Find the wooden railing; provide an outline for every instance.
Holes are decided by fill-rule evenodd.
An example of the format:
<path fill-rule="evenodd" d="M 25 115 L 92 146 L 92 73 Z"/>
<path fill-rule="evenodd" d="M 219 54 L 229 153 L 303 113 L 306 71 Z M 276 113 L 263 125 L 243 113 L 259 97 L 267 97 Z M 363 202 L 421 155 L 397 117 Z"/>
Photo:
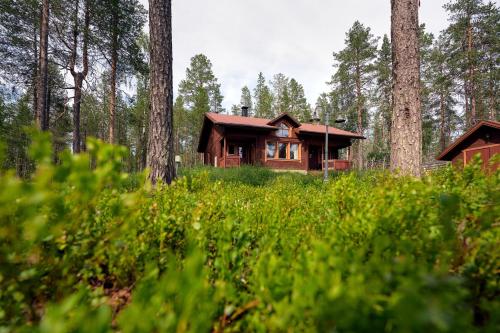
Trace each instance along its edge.
<path fill-rule="evenodd" d="M 340 171 L 347 170 L 351 169 L 352 166 L 352 162 L 347 160 L 343 160 L 333 159 L 332 160 L 328 160 L 328 169 L 331 170 Z M 324 161 L 322 164 L 322 168 L 324 171 Z"/>
<path fill-rule="evenodd" d="M 239 156 L 237 155 L 229 155 L 224 158 L 221 158 L 220 163 L 220 167 L 224 168 L 235 167 L 239 167 L 241 163 L 241 160 Z"/>

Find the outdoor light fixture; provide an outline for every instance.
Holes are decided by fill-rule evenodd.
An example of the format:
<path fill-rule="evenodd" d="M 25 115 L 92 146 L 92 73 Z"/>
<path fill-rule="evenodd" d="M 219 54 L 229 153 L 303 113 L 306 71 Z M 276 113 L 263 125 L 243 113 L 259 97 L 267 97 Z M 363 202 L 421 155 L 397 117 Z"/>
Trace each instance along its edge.
<path fill-rule="evenodd" d="M 312 117 L 311 122 L 316 123 L 317 123 L 321 120 L 320 119 L 318 110 L 321 110 L 321 106 L 317 106 L 313 112 L 313 113 Z"/>

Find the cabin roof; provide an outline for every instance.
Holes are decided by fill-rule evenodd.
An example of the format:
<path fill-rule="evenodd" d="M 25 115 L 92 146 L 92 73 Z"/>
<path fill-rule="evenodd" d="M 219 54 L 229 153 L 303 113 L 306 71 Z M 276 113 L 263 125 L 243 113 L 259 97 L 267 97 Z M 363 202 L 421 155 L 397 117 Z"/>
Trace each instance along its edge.
<path fill-rule="evenodd" d="M 299 128 L 299 132 L 302 133 L 325 134 L 326 134 L 326 125 L 317 124 L 303 123 Z M 328 126 L 328 133 L 333 135 L 349 137 L 352 138 L 364 139 L 366 138 L 357 133 L 352 132 L 343 130 L 330 126 Z"/>
<path fill-rule="evenodd" d="M 269 125 L 270 119 L 247 117 L 239 116 L 222 114 L 214 113 L 205 113 L 206 117 L 211 120 L 214 124 L 218 124 L 232 126 L 255 127 L 263 128 L 272 130 L 278 128 L 275 126 Z"/>
<path fill-rule="evenodd" d="M 463 150 L 462 143 L 468 138 L 476 133 L 477 131 L 483 127 L 488 127 L 500 130 L 500 122 L 490 120 L 486 121 L 482 121 L 472 127 L 445 149 L 436 159 L 439 160 L 451 160 L 455 154 L 459 151 Z"/>

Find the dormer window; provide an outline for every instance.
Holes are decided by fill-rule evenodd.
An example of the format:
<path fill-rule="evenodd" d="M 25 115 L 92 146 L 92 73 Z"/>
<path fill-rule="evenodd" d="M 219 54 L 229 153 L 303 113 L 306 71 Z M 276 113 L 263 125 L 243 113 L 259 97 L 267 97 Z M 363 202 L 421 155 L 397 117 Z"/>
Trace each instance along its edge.
<path fill-rule="evenodd" d="M 280 137 L 288 137 L 289 135 L 289 127 L 283 123 L 281 123 L 278 130 L 277 131 L 277 136 Z"/>

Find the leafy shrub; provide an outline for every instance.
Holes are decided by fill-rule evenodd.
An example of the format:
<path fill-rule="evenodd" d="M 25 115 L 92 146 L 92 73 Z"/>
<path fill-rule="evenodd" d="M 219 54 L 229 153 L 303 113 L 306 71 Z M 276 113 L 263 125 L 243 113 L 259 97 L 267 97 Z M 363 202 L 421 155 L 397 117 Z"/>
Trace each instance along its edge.
<path fill-rule="evenodd" d="M 30 155 L 37 161 L 37 170 L 30 180 L 17 179 L 10 170 L 0 174 L 0 331 L 81 332 L 148 332 L 155 331 L 198 332 L 279 331 L 346 332 L 365 331 L 404 332 L 451 332 L 498 331 L 500 314 L 498 273 L 500 255 L 498 223 L 500 214 L 500 172 L 486 176 L 476 164 L 461 172 L 448 168 L 419 179 L 393 176 L 385 172 L 344 173 L 325 185 L 319 177 L 276 173 L 260 168 L 186 170 L 171 186 L 150 187 L 144 174 L 130 175 L 122 172 L 121 162 L 127 150 L 97 141 L 90 142 L 88 153 L 75 156 L 63 154 L 60 165 L 52 165 L 49 139 L 37 133 Z"/>

